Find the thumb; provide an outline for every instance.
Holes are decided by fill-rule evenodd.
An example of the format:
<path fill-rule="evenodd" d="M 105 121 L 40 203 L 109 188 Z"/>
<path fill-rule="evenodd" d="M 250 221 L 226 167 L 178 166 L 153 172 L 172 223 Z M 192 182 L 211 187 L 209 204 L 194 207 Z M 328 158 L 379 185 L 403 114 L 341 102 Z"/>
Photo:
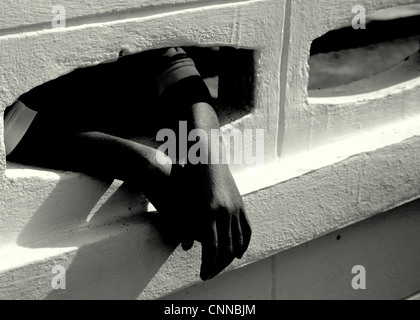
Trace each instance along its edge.
<path fill-rule="evenodd" d="M 191 237 L 187 238 L 186 238 L 182 240 L 181 244 L 184 251 L 188 251 L 193 247 L 194 243 L 194 239 Z"/>

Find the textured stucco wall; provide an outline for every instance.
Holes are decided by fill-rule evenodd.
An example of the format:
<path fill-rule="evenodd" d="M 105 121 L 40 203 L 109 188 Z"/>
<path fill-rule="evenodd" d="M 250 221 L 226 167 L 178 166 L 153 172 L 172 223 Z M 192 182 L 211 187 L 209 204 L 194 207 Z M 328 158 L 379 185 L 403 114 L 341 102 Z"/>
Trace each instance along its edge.
<path fill-rule="evenodd" d="M 314 2 L 304 0 L 194 1 L 107 1 L 61 1 L 67 10 L 67 28 L 51 29 L 52 1 L 5 1 L 0 28 L 0 110 L 11 104 L 19 95 L 44 82 L 69 72 L 74 69 L 116 59 L 121 50 L 128 54 L 154 48 L 176 45 L 224 45 L 253 49 L 256 53 L 255 111 L 225 128 L 257 128 L 265 130 L 265 168 L 255 172 L 244 166 L 232 167 L 254 228 L 254 236 L 249 250 L 243 260 L 235 262 L 228 270 L 234 270 L 269 257 L 416 199 L 420 196 L 420 137 L 419 79 L 387 89 L 350 97 L 313 98 L 307 93 L 309 51 L 312 40 L 352 19 L 352 5 L 364 4 L 369 12 L 414 1 L 391 0 L 363 1 L 325 0 Z M 77 173 L 55 172 L 19 166 L 5 161 L 3 139 L 0 140 L 0 297 L 18 299 L 110 298 L 121 299 L 154 299 L 197 283 L 200 260 L 199 247 L 187 253 L 165 239 L 155 214 L 147 211 L 147 202 L 140 193 L 116 182 L 111 185 Z M 67 269 L 67 290 L 56 291 L 51 289 L 52 267 L 58 264 Z M 3 130 L 0 120 L 0 138 Z"/>
<path fill-rule="evenodd" d="M 284 35 L 285 39 L 290 45 L 284 47 L 283 62 L 288 65 L 283 65 L 284 72 L 282 75 L 288 80 L 283 88 L 280 115 L 281 122 L 278 143 L 278 154 L 286 157 L 294 154 L 339 140 L 343 136 L 356 135 L 386 123 L 395 121 L 404 116 L 404 111 L 408 109 L 409 114 L 413 111 L 418 114 L 418 95 L 420 83 L 418 78 L 408 83 L 402 80 L 400 86 L 385 86 L 383 90 L 374 89 L 374 85 L 368 81 L 360 85 L 370 93 L 358 94 L 357 88 L 351 88 L 341 97 L 337 98 L 336 94 L 328 93 L 322 98 L 313 98 L 307 90 L 309 79 L 309 67 L 308 62 L 312 41 L 326 33 L 337 28 L 350 25 L 356 14 L 352 12 L 352 8 L 357 5 L 365 7 L 367 15 L 377 11 L 401 5 L 405 5 L 419 2 L 415 0 L 411 1 L 360 1 L 354 0 L 322 1 L 291 0 L 286 10 L 286 16 L 290 17 L 290 25 L 286 26 Z M 394 72 L 388 76 L 394 79 L 402 75 L 398 75 Z M 364 32 L 360 30 L 354 32 Z"/>

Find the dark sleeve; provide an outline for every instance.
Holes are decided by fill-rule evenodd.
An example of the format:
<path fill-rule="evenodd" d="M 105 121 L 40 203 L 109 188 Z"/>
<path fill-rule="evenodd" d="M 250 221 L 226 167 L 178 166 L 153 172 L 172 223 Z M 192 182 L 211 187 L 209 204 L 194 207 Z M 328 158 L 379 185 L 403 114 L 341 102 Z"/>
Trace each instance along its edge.
<path fill-rule="evenodd" d="M 197 70 L 193 60 L 187 56 L 186 52 L 181 48 L 170 48 L 168 49 L 162 49 L 156 57 L 155 64 L 156 64 L 155 85 L 157 92 L 163 102 L 181 107 L 190 105 L 201 102 L 212 104 L 212 98 L 208 88 Z"/>

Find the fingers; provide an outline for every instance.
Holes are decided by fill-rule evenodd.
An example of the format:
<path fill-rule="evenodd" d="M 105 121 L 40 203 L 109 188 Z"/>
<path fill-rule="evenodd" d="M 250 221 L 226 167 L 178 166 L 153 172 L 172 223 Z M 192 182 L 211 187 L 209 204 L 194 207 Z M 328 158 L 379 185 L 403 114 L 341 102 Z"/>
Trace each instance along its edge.
<path fill-rule="evenodd" d="M 182 249 L 185 251 L 188 251 L 193 247 L 195 239 L 194 240 L 194 235 L 192 231 L 191 216 L 190 214 L 187 214 L 184 218 L 179 229 L 181 232 L 180 237 Z"/>
<path fill-rule="evenodd" d="M 242 233 L 243 241 L 242 250 L 240 250 L 239 258 L 237 259 L 241 259 L 248 248 L 251 240 L 252 235 L 252 231 L 250 223 L 245 211 L 243 210 L 242 209 L 240 216 L 240 224 Z"/>
<path fill-rule="evenodd" d="M 217 221 L 217 231 L 219 242 L 217 256 L 210 278 L 214 277 L 230 265 L 235 258 L 241 259 L 246 251 L 249 245 L 252 233 L 248 219 L 244 211 L 242 210 L 236 215 L 229 215 L 228 213 L 220 215 Z"/>
<path fill-rule="evenodd" d="M 222 213 L 218 215 L 217 224 L 217 231 L 219 242 L 219 255 L 222 254 L 232 254 L 233 250 L 232 227 L 232 219 L 228 213 Z"/>
<path fill-rule="evenodd" d="M 216 261 L 218 253 L 218 237 L 217 232 L 216 223 L 217 222 L 213 221 L 210 228 L 205 232 L 208 233 L 204 236 L 204 240 L 202 242 L 202 260 L 200 276 L 203 281 L 207 280 L 211 277 Z"/>
<path fill-rule="evenodd" d="M 190 251 L 194 244 L 194 239 L 192 236 L 191 238 L 187 238 L 181 241 L 181 245 L 183 250 L 186 251 Z"/>
<path fill-rule="evenodd" d="M 202 248 L 202 261 L 200 277 L 205 281 L 210 279 L 216 276 L 232 263 L 235 258 L 241 259 L 249 246 L 252 234 L 252 231 L 247 217 L 245 211 L 241 210 L 239 214 L 233 216 L 227 213 L 220 213 L 216 215 L 217 220 L 211 223 L 211 227 L 207 227 L 207 231 L 201 236 Z M 188 247 L 188 242 L 184 247 Z"/>
<path fill-rule="evenodd" d="M 209 279 L 211 279 L 218 275 L 220 273 L 225 269 L 232 263 L 235 258 L 233 254 L 219 253 L 221 254 L 218 254 L 217 260 L 210 276 Z"/>
<path fill-rule="evenodd" d="M 210 278 L 214 277 L 222 271 L 233 261 L 235 257 L 233 253 L 232 221 L 231 216 L 227 212 L 219 212 L 217 222 L 217 231 L 219 242 L 217 255 L 215 263 L 211 271 Z"/>
<path fill-rule="evenodd" d="M 244 250 L 244 241 L 241 224 L 240 221 L 240 217 L 235 217 L 233 223 L 233 231 L 232 229 L 233 237 L 233 248 L 234 248 L 233 252 L 235 257 L 239 259 L 241 259 L 245 251 Z"/>
<path fill-rule="evenodd" d="M 236 217 L 235 215 L 232 227 L 233 237 L 233 249 L 234 247 L 233 253 L 237 259 L 241 259 L 248 248 L 250 243 L 252 231 L 248 219 L 244 210 L 241 210 L 239 214 Z"/>

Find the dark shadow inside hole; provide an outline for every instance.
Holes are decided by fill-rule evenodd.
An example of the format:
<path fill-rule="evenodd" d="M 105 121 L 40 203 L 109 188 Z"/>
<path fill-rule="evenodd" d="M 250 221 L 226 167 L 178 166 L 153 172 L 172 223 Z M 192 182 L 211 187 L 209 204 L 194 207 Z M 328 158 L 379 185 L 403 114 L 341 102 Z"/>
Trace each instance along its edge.
<path fill-rule="evenodd" d="M 157 93 L 149 94 L 149 92 L 156 91 L 156 76 L 160 74 L 159 63 L 162 62 L 160 56 L 164 48 L 131 54 L 127 54 L 125 50 L 118 52 L 118 61 L 102 63 L 95 66 L 77 69 L 67 74 L 36 87 L 18 98 L 28 107 L 51 115 L 52 123 L 60 128 L 56 120 L 62 120 L 78 130 L 86 131 L 85 128 L 91 128 L 91 124 L 95 122 L 95 130 L 126 138 L 134 137 L 132 132 L 127 133 L 125 127 L 135 127 L 137 137 L 143 142 L 156 146 L 155 140 L 157 131 L 165 128 L 165 121 L 174 116 L 172 112 L 180 112 L 175 105 L 165 105 L 163 109 L 156 108 Z M 212 104 L 218 115 L 221 125 L 234 121 L 252 112 L 254 104 L 254 51 L 229 47 L 191 47 L 182 47 L 194 63 L 212 95 Z M 8 113 L 13 108 L 6 108 L 5 119 Z"/>
<path fill-rule="evenodd" d="M 208 86 L 214 99 L 214 107 L 219 116 L 221 123 L 225 124 L 238 119 L 252 112 L 254 105 L 254 71 L 255 65 L 254 58 L 255 52 L 251 50 L 228 47 L 213 47 L 209 48 L 197 47 L 184 47 L 185 50 L 195 63 L 198 70 Z"/>
<path fill-rule="evenodd" d="M 254 50 L 242 49 L 224 46 L 220 47 L 206 47 L 191 46 L 182 48 L 194 62 L 198 71 L 204 80 L 209 89 L 213 99 L 213 106 L 218 114 L 222 125 L 238 119 L 252 112 L 254 105 L 254 64 L 255 54 Z M 126 50 L 121 50 L 118 54 L 118 61 L 104 63 L 90 67 L 77 69 L 70 73 L 48 82 L 50 90 L 58 89 L 64 91 L 65 95 L 80 95 L 83 100 L 82 94 L 90 93 L 86 91 L 81 93 L 72 89 L 72 85 L 86 75 L 91 79 L 106 77 L 108 81 L 116 83 L 123 81 L 131 88 L 138 90 L 140 96 L 143 85 L 149 80 L 140 82 L 143 64 L 142 60 L 147 59 L 153 60 L 153 50 L 131 54 L 127 54 Z M 128 74 L 122 74 L 115 69 L 130 64 L 134 65 Z M 39 91 L 36 96 L 47 95 L 45 90 L 39 90 L 42 85 L 29 91 Z M 110 65 L 119 63 L 119 67 L 106 68 Z M 69 88 L 65 91 L 61 88 L 65 85 Z M 117 89 L 113 94 L 118 97 Z M 115 76 L 109 74 L 110 71 L 115 73 Z M 141 84 L 136 87 L 136 81 Z M 76 72 L 80 76 L 73 76 Z M 151 83 L 156 79 L 150 79 Z M 40 101 L 45 100 L 41 97 Z M 90 85 L 96 88 L 94 84 Z M 56 107 L 59 108 L 59 102 Z M 136 69 L 140 66 L 140 70 Z M 67 98 L 63 95 L 63 99 Z"/>
<path fill-rule="evenodd" d="M 384 19 L 378 20 L 370 19 L 365 29 L 355 29 L 351 26 L 329 32 L 312 42 L 311 55 L 309 60 L 310 70 L 310 76 L 308 88 L 311 96 L 328 96 L 328 92 L 317 93 L 317 91 L 337 87 L 373 77 L 384 72 L 417 55 L 419 50 L 420 22 L 420 14 L 414 16 L 388 20 Z M 374 84 L 371 89 L 369 83 L 360 84 L 359 89 L 354 89 L 355 93 L 363 93 L 380 89 L 381 84 Z M 405 79 L 395 79 L 395 81 L 406 81 L 418 76 L 414 74 Z M 391 79 L 387 79 L 386 85 L 392 84 Z M 366 87 L 360 92 L 361 87 Z M 375 14 L 376 18 L 381 15 Z M 352 93 L 346 91 L 347 95 Z"/>
<path fill-rule="evenodd" d="M 358 48 L 389 41 L 407 38 L 420 35 L 420 15 L 411 17 L 407 17 L 391 20 L 375 20 L 368 23 L 367 22 L 366 29 L 355 29 L 351 26 L 344 28 L 330 31 L 321 37 L 314 40 L 311 47 L 311 55 L 315 55 L 321 53 L 327 53 L 335 51 L 339 51 Z"/>
<path fill-rule="evenodd" d="M 157 67 L 148 60 L 144 62 L 154 50 L 129 55 L 122 49 L 118 61 L 104 63 L 90 67 L 77 69 L 65 75 L 32 89 L 19 98 L 29 95 L 29 101 L 35 106 L 34 110 L 42 112 L 44 116 L 39 123 L 48 130 L 48 140 L 55 141 L 55 132 L 69 131 L 97 131 L 136 141 L 155 148 L 161 145 L 156 140 L 156 135 L 159 130 L 168 128 L 165 124 L 180 110 L 174 105 L 155 108 L 154 102 L 143 98 L 150 96 L 145 93 L 155 84 L 148 85 L 156 80 L 141 74 L 143 70 Z M 234 121 L 252 112 L 254 104 L 254 50 L 225 47 L 183 47 L 187 54 L 194 62 L 198 71 L 207 85 L 212 96 L 212 104 L 218 115 L 221 125 Z M 9 163 L 39 166 L 48 166 L 44 163 L 41 165 L 32 163 L 28 158 L 28 163 L 12 158 L 17 155 L 15 150 L 7 159 Z M 132 105 L 131 91 L 140 97 L 139 104 Z M 52 169 L 63 169 L 54 163 L 47 161 Z M 130 97 L 126 99 L 120 92 L 130 92 Z M 5 108 L 5 120 L 9 112 L 14 108 Z M 57 145 L 66 143 L 57 141 Z M 123 68 L 123 73 L 117 70 Z M 148 70 L 143 73 L 149 75 Z M 27 134 L 30 135 L 31 126 Z M 9 141 L 6 134 L 5 141 Z"/>

